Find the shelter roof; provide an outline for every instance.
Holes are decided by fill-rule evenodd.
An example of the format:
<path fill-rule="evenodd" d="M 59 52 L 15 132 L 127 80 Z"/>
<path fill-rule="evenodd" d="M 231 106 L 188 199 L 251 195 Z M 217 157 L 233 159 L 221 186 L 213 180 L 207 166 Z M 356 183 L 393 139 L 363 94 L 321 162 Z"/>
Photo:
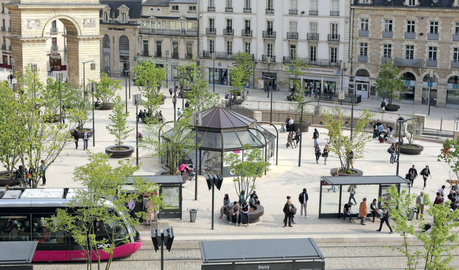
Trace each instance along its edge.
<path fill-rule="evenodd" d="M 387 175 L 385 176 L 343 176 L 337 177 L 329 176 L 325 176 L 321 177 L 329 183 L 333 185 L 361 185 L 384 184 L 407 184 L 411 182 L 399 176 L 391 175 Z"/>
<path fill-rule="evenodd" d="M 199 129 L 205 129 L 207 128 L 218 129 L 247 128 L 252 126 L 257 121 L 253 119 L 237 113 L 228 109 L 221 107 L 215 107 L 202 112 L 202 123 L 199 127 Z"/>

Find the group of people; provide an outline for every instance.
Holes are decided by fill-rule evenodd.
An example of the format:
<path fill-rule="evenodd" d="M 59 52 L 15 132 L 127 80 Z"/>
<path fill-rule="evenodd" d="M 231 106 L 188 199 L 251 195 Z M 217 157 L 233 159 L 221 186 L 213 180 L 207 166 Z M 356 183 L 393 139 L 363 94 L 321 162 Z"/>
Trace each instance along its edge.
<path fill-rule="evenodd" d="M 386 128 L 384 128 L 384 125 L 380 122 L 379 118 L 376 123 L 373 126 L 373 138 L 378 138 L 378 139 L 380 143 L 384 143 L 387 139 L 387 138 L 392 136 L 394 132 L 394 131 L 393 127 L 389 124 L 386 125 Z"/>
<path fill-rule="evenodd" d="M 220 210 L 220 214 L 219 219 L 222 219 L 225 212 L 228 211 L 229 213 L 229 220 L 231 225 L 234 219 L 237 227 L 242 223 L 244 215 L 247 219 L 246 227 L 250 222 L 250 211 L 253 206 L 260 203 L 258 196 L 255 190 L 251 193 L 247 201 L 246 195 L 244 190 L 242 190 L 239 196 L 238 201 L 231 202 L 228 194 L 225 194 L 223 200 L 223 205 Z"/>
<path fill-rule="evenodd" d="M 407 171 L 409 172 L 405 175 L 405 179 L 409 180 L 410 182 L 411 187 L 413 187 L 414 183 L 414 180 L 417 178 L 418 174 L 417 170 L 415 167 L 415 165 L 411 165 L 413 166 Z M 427 165 L 421 170 L 420 174 L 423 178 L 423 190 L 426 186 L 426 184 L 429 177 L 432 178 L 431 172 L 429 166 Z"/>
<path fill-rule="evenodd" d="M 374 199 L 370 205 L 370 210 L 372 217 L 372 222 L 374 223 L 377 216 L 381 217 L 380 224 L 380 228 L 376 231 L 380 232 L 385 222 L 390 231 L 389 233 L 393 233 L 393 230 L 389 222 L 389 214 L 390 210 L 388 204 L 386 203 L 383 209 L 379 209 L 377 199 Z M 355 191 L 356 186 L 351 185 L 349 189 L 353 188 L 353 192 L 348 202 L 344 205 L 343 210 L 343 220 L 344 222 L 348 216 L 351 223 L 352 215 L 351 210 L 352 206 L 357 204 L 354 197 Z M 359 206 L 359 210 L 358 215 L 361 221 L 361 225 L 366 225 L 366 219 L 369 214 L 368 211 L 367 199 L 363 198 Z M 354 199 L 354 205 L 351 201 L 351 197 Z"/>
<path fill-rule="evenodd" d="M 293 118 L 292 118 L 288 115 L 285 121 L 285 125 L 286 129 L 287 132 L 291 131 L 295 131 L 294 130 L 293 126 L 294 122 Z"/>
<path fill-rule="evenodd" d="M 286 147 L 288 148 L 290 147 L 293 149 L 297 147 L 298 147 L 300 140 L 301 132 L 299 127 L 297 130 L 298 131 L 290 131 L 288 134 Z"/>
<path fill-rule="evenodd" d="M 142 108 L 137 115 L 137 122 L 141 122 L 144 123 L 147 121 L 144 119 L 152 117 L 151 116 L 151 112 L 146 110 L 147 109 L 142 110 Z M 154 117 L 161 123 L 163 122 L 164 118 L 162 114 L 162 113 L 161 109 L 158 113 L 158 111 L 155 112 Z"/>
<path fill-rule="evenodd" d="M 83 141 L 83 150 L 87 150 L 88 146 L 88 141 L 91 136 L 87 129 L 84 129 L 84 132 L 82 137 Z M 80 133 L 78 128 L 77 128 L 73 131 L 72 135 L 74 139 L 75 143 L 75 149 L 78 149 L 79 146 L 78 141 L 79 143 Z"/>
<path fill-rule="evenodd" d="M 283 208 L 284 217 L 283 222 L 283 228 L 288 227 L 286 226 L 292 227 L 292 224 L 295 224 L 294 219 L 295 214 L 297 213 L 297 209 L 293 204 L 290 196 L 287 196 L 287 200 Z M 307 213 L 307 205 L 309 198 L 309 196 L 306 188 L 303 188 L 303 190 L 299 195 L 298 200 L 300 204 L 301 208 L 300 209 L 300 217 L 308 218 Z"/>
<path fill-rule="evenodd" d="M 37 180 L 37 178 L 35 178 L 37 172 L 39 175 L 37 176 L 41 177 L 42 181 L 41 187 L 46 185 L 46 173 L 47 167 L 44 160 L 41 160 L 40 163 L 39 169 L 37 170 L 32 166 L 28 169 L 23 165 L 19 165 L 18 169 L 15 171 L 14 176 L 15 179 L 25 179 L 26 183 L 29 188 L 32 188 L 34 179 Z"/>

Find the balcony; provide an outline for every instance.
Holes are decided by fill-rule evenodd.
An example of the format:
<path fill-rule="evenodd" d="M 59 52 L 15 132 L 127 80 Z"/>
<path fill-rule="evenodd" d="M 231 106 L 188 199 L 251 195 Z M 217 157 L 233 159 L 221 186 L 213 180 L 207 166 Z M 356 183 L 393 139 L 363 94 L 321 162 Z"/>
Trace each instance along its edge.
<path fill-rule="evenodd" d="M 203 53 L 202 58 L 207 59 L 212 59 L 212 53 L 215 53 L 215 58 L 218 59 L 234 59 L 235 54 L 224 52 L 219 52 L 203 51 Z M 253 61 L 255 59 L 253 53 L 251 56 Z"/>
<path fill-rule="evenodd" d="M 56 27 L 51 27 L 50 34 L 57 34 L 58 32 L 58 28 Z"/>
<path fill-rule="evenodd" d="M 272 57 L 266 56 L 268 55 L 262 55 L 262 62 L 267 62 L 267 58 L 268 59 L 270 58 L 270 62 L 273 63 L 277 62 L 276 61 L 276 56 L 270 56 Z"/>
<path fill-rule="evenodd" d="M 339 16 L 340 14 L 340 12 L 338 11 L 330 11 L 330 16 Z"/>
<path fill-rule="evenodd" d="M 186 53 L 185 55 L 185 59 L 193 59 L 193 54 L 189 53 Z"/>
<path fill-rule="evenodd" d="M 52 45 L 50 50 L 52 51 L 50 52 L 57 52 L 59 49 L 57 45 Z"/>
<path fill-rule="evenodd" d="M 245 29 L 241 30 L 241 36 L 244 37 L 252 37 L 253 33 L 253 31 L 249 29 Z"/>
<path fill-rule="evenodd" d="M 313 40 L 318 41 L 319 39 L 319 33 L 307 33 L 307 40 Z"/>
<path fill-rule="evenodd" d="M 233 11 L 233 7 L 225 7 L 225 12 L 230 13 L 234 12 Z"/>
<path fill-rule="evenodd" d="M 1 46 L 2 50 L 6 51 L 6 44 L 2 44 L 2 48 Z"/>
<path fill-rule="evenodd" d="M 289 9 L 289 14 L 292 15 L 298 15 L 298 9 Z"/>
<path fill-rule="evenodd" d="M 381 57 L 381 64 L 385 64 L 388 60 L 390 64 L 391 62 L 392 64 L 392 58 L 390 57 L 383 57 L 385 56 Z"/>
<path fill-rule="evenodd" d="M 368 62 L 368 55 L 358 55 L 358 62 Z"/>
<path fill-rule="evenodd" d="M 459 68 L 459 61 L 451 61 L 451 68 Z"/>
<path fill-rule="evenodd" d="M 209 35 L 216 35 L 216 28 L 206 28 L 206 34 Z"/>
<path fill-rule="evenodd" d="M 407 58 L 396 57 L 394 63 L 395 66 L 415 67 L 422 67 L 423 62 L 422 59 L 405 59 Z"/>
<path fill-rule="evenodd" d="M 393 31 L 382 31 L 382 37 L 385 38 L 393 38 Z"/>
<path fill-rule="evenodd" d="M 426 62 L 426 66 L 431 67 L 437 67 L 437 60 L 429 59 L 427 59 Z"/>
<path fill-rule="evenodd" d="M 1 31 L 4 32 L 6 31 L 6 27 L 5 26 L 1 26 Z"/>
<path fill-rule="evenodd" d="M 196 31 L 183 29 L 179 30 L 161 29 L 139 28 L 139 33 L 142 34 L 158 35 L 177 36 L 182 36 L 197 37 L 198 33 L 196 29 Z"/>
<path fill-rule="evenodd" d="M 298 40 L 299 33 L 297 32 L 287 32 L 287 39 L 290 40 Z"/>
<path fill-rule="evenodd" d="M 340 42 L 340 35 L 336 34 L 328 34 L 328 41 L 333 42 Z"/>
<path fill-rule="evenodd" d="M 268 30 L 267 31 L 263 31 L 262 33 L 262 37 L 265 38 L 276 38 L 276 31 Z"/>
<path fill-rule="evenodd" d="M 266 14 L 274 14 L 274 9 L 272 8 L 266 8 L 265 13 Z"/>
<path fill-rule="evenodd" d="M 174 59 L 179 59 L 179 53 L 177 52 L 173 52 L 171 56 L 173 60 Z"/>
<path fill-rule="evenodd" d="M 140 56 L 147 57 L 151 56 L 149 55 L 149 51 L 147 50 L 143 51 L 142 51 Z"/>
<path fill-rule="evenodd" d="M 369 35 L 369 30 L 359 30 L 359 36 L 362 37 L 368 37 Z"/>
<path fill-rule="evenodd" d="M 223 35 L 228 36 L 234 36 L 234 29 L 230 28 L 224 28 L 223 31 Z"/>
<path fill-rule="evenodd" d="M 405 39 L 415 39 L 416 37 L 416 33 L 414 32 L 405 32 Z"/>
<path fill-rule="evenodd" d="M 437 33 L 428 33 L 428 40 L 438 40 L 439 38 L 439 34 Z"/>
<path fill-rule="evenodd" d="M 332 61 L 327 59 L 318 59 L 304 58 L 300 58 L 298 59 L 304 60 L 307 65 L 315 66 L 328 67 L 340 67 L 340 63 L 336 61 Z M 284 56 L 283 59 L 283 63 L 286 64 L 290 63 L 294 60 L 293 59 L 292 57 Z"/>
<path fill-rule="evenodd" d="M 455 41 L 459 41 L 459 34 L 454 34 L 452 40 Z"/>
<path fill-rule="evenodd" d="M 318 14 L 318 10 L 309 10 L 309 15 L 313 16 L 317 16 Z"/>
<path fill-rule="evenodd" d="M 155 57 L 162 57 L 162 53 L 163 52 L 160 51 L 156 52 Z"/>
<path fill-rule="evenodd" d="M 245 13 L 252 13 L 252 8 L 244 8 L 243 11 Z"/>
<path fill-rule="evenodd" d="M 215 12 L 215 7 L 208 7 L 207 10 L 209 12 Z"/>

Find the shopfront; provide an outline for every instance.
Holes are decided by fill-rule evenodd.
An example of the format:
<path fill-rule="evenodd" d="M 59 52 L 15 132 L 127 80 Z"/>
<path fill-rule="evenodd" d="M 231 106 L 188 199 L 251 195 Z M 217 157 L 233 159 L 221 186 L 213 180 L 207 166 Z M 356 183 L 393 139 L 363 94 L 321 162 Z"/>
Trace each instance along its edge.
<path fill-rule="evenodd" d="M 430 98 L 430 105 L 432 106 L 436 106 L 437 98 L 437 90 L 438 88 L 437 77 L 433 75 L 432 79 L 428 73 L 423 79 L 422 100 L 422 104 L 425 105 L 429 105 L 429 96 Z"/>
<path fill-rule="evenodd" d="M 308 74 L 303 77 L 303 85 L 308 93 L 312 94 L 316 93 L 317 94 L 329 96 L 333 96 L 337 95 L 336 89 L 340 84 L 340 75 L 338 69 L 316 68 L 307 68 L 303 70 Z"/>
<path fill-rule="evenodd" d="M 361 95 L 363 99 L 364 98 L 369 98 L 370 80 L 370 75 L 368 71 L 363 69 L 361 69 L 357 71 L 355 79 L 355 83 L 356 95 Z"/>
<path fill-rule="evenodd" d="M 214 84 L 214 82 L 218 85 L 228 85 L 229 72 L 228 69 L 218 68 L 212 69 L 214 68 L 210 68 L 208 69 L 209 79 L 209 84 Z"/>
<path fill-rule="evenodd" d="M 400 94 L 400 100 L 401 102 L 414 103 L 415 94 L 416 78 L 413 73 L 409 72 L 407 72 L 403 74 L 401 78 L 404 84 L 403 90 Z"/>
<path fill-rule="evenodd" d="M 449 78 L 447 84 L 447 92 L 446 105 L 449 106 L 458 107 L 459 105 L 459 88 L 458 86 L 459 76 L 453 76 Z"/>

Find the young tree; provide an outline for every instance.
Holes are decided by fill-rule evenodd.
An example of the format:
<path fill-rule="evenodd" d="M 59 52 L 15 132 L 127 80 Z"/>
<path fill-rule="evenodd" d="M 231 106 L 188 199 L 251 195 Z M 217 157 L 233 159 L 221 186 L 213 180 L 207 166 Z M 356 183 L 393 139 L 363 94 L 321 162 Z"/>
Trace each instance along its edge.
<path fill-rule="evenodd" d="M 249 145 L 244 145 L 244 149 L 242 155 L 242 159 L 238 154 L 234 153 L 228 153 L 224 155 L 224 162 L 228 164 L 228 169 L 232 172 L 234 172 L 233 179 L 234 184 L 236 192 L 239 198 L 242 191 L 245 191 L 245 194 L 248 195 L 252 193 L 252 191 L 256 189 L 256 180 L 262 177 L 263 173 L 269 169 L 270 163 L 265 161 L 261 150 L 257 148 L 253 148 Z"/>
<path fill-rule="evenodd" d="M 398 100 L 400 91 L 402 92 L 404 84 L 401 78 L 398 76 L 399 72 L 399 68 L 394 66 L 390 62 L 386 62 L 386 63 L 382 65 L 377 77 L 375 87 L 376 85 L 376 91 L 379 96 L 386 97 L 388 98 L 388 104 L 392 104 L 393 100 L 394 99 Z"/>
<path fill-rule="evenodd" d="M 51 78 L 47 78 L 46 86 L 42 88 L 42 93 L 41 91 L 42 99 L 43 104 L 41 104 L 46 112 L 54 116 L 59 114 L 59 110 L 61 105 L 65 105 L 70 102 L 71 94 L 72 89 L 68 87 L 66 83 L 62 82 L 59 88 L 59 81 L 56 81 Z"/>
<path fill-rule="evenodd" d="M 329 149 L 338 156 L 341 166 L 339 172 L 350 173 L 348 156 L 350 151 L 352 150 L 354 154 L 353 160 L 354 159 L 362 158 L 365 145 L 371 138 L 364 130 L 365 127 L 373 115 L 366 108 L 363 113 L 362 113 L 353 130 L 352 141 L 349 135 L 344 135 L 344 128 L 348 120 L 341 108 L 337 106 L 323 113 L 325 127 L 328 131 L 328 134 L 330 138 Z"/>
<path fill-rule="evenodd" d="M 301 110 L 301 103 L 304 103 L 305 97 L 306 89 L 302 83 L 300 77 L 305 73 L 304 69 L 306 69 L 307 65 L 306 60 L 302 59 L 295 55 L 291 60 L 291 62 L 284 64 L 284 69 L 289 75 L 287 83 L 293 87 L 294 91 L 294 95 L 293 97 L 295 102 L 297 102 L 297 110 Z"/>
<path fill-rule="evenodd" d="M 118 94 L 114 100 L 114 108 L 112 112 L 109 117 L 111 123 L 106 127 L 109 131 L 111 135 L 115 136 L 116 139 L 115 142 L 117 146 L 117 150 L 121 150 L 122 141 L 126 139 L 133 128 L 129 129 L 126 125 L 127 125 L 127 119 L 129 116 L 129 112 L 125 112 L 125 104 Z"/>
<path fill-rule="evenodd" d="M 237 65 L 240 69 L 242 72 L 243 76 L 241 82 L 242 80 L 243 85 L 245 85 L 251 81 L 253 80 L 254 68 L 254 60 L 251 54 L 244 52 L 239 51 L 233 56 L 234 60 L 236 60 Z"/>
<path fill-rule="evenodd" d="M 232 87 L 230 88 L 231 92 L 235 95 L 240 95 L 241 91 L 244 89 L 245 83 L 244 79 L 247 77 L 243 68 L 239 66 L 234 66 L 230 69 L 230 73 L 231 83 Z"/>
<path fill-rule="evenodd" d="M 133 183 L 134 191 L 130 193 L 125 193 L 120 189 L 139 168 L 126 161 L 119 161 L 117 167 L 111 166 L 106 155 L 102 153 L 89 153 L 89 163 L 76 168 L 74 172 L 74 181 L 79 182 L 86 188 L 78 191 L 75 197 L 71 199 L 66 209 L 58 209 L 56 214 L 49 219 L 46 225 L 51 231 L 62 231 L 74 238 L 75 242 L 82 248 L 82 253 L 87 259 L 87 269 L 92 269 L 93 256 L 97 259 L 98 269 L 101 269 L 101 257 L 109 257 L 104 269 L 110 269 L 113 256 L 113 251 L 117 244 L 128 242 L 131 235 L 135 235 L 134 226 L 139 225 L 139 218 L 146 218 L 146 213 L 142 212 L 135 215 L 130 215 L 128 205 L 131 201 L 140 202 L 145 194 L 159 194 L 159 186 L 134 176 Z M 163 206 L 163 196 L 149 196 L 156 210 Z M 126 224 L 131 233 L 125 232 Z"/>
<path fill-rule="evenodd" d="M 457 178 L 455 179 L 459 179 L 459 137 L 455 140 L 451 139 L 447 139 L 444 143 L 440 153 L 437 158 L 438 162 L 442 162 L 445 164 L 449 167 L 449 171 L 450 179 L 453 179 L 452 174 Z"/>
<path fill-rule="evenodd" d="M 95 97 L 100 99 L 102 105 L 110 104 L 111 100 L 115 97 L 116 91 L 122 89 L 120 85 L 121 80 L 116 80 L 112 78 L 109 78 L 106 73 L 102 72 L 101 73 L 100 80 L 97 84 L 96 90 L 94 94 Z"/>
<path fill-rule="evenodd" d="M 88 122 L 92 120 L 92 108 L 91 95 L 88 90 L 86 93 L 82 90 L 76 89 L 70 83 L 67 86 L 70 94 L 68 98 L 65 102 L 67 117 L 70 121 L 76 123 L 76 127 L 83 131 L 84 125 Z"/>

